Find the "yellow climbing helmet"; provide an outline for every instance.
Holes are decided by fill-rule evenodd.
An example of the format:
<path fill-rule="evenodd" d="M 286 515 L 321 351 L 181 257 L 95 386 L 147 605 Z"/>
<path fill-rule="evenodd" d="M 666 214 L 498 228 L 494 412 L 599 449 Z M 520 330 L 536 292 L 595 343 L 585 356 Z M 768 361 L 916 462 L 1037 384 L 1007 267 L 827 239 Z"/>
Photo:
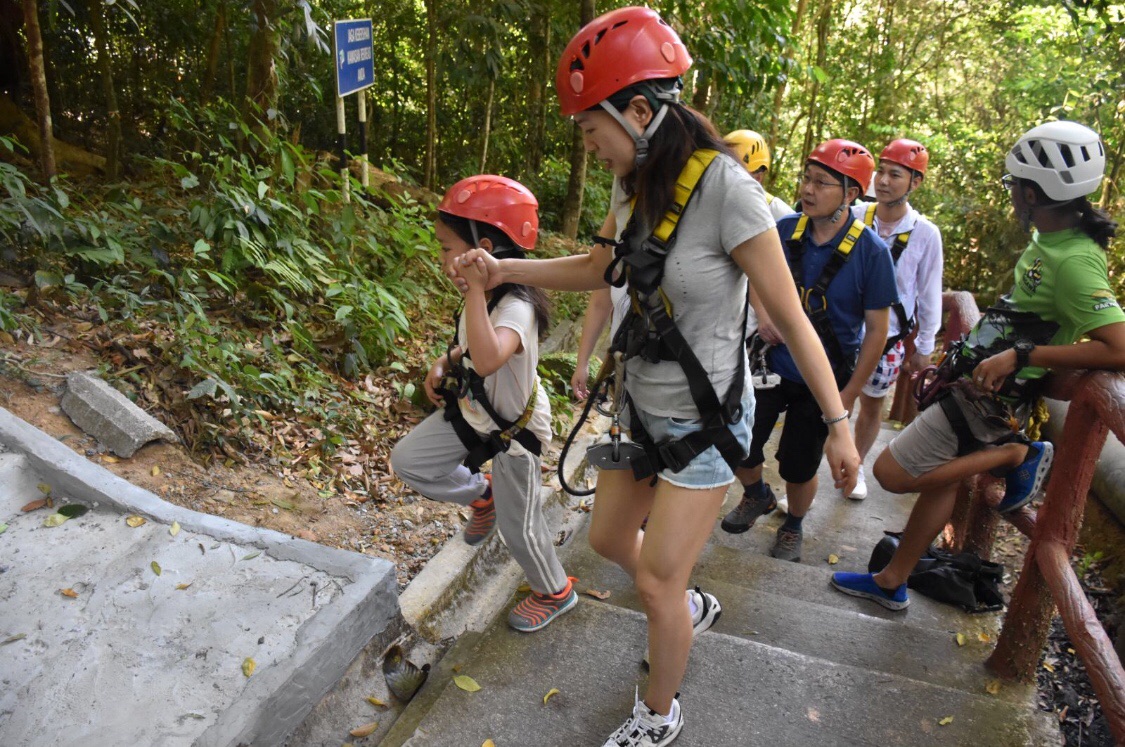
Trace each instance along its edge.
<path fill-rule="evenodd" d="M 763 135 L 751 130 L 743 129 L 734 131 L 726 136 L 725 140 L 739 158 L 749 172 L 753 173 L 762 168 L 770 169 L 770 152 Z"/>

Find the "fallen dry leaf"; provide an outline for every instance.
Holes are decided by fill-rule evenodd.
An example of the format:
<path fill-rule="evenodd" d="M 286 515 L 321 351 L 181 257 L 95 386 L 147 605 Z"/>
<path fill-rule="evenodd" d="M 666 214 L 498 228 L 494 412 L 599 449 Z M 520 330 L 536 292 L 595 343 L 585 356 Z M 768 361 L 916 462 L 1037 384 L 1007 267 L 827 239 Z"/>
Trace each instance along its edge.
<path fill-rule="evenodd" d="M 610 597 L 612 593 L 608 590 L 604 590 L 588 589 L 584 592 L 590 596 L 600 600 L 604 600 Z"/>
<path fill-rule="evenodd" d="M 351 730 L 349 734 L 354 737 L 359 738 L 367 737 L 376 731 L 378 727 L 378 722 L 371 722 Z"/>
<path fill-rule="evenodd" d="M 557 688 L 551 688 L 545 695 L 543 698 L 544 705 L 546 705 L 551 697 L 552 697 L 561 693 Z"/>
<path fill-rule="evenodd" d="M 1001 684 L 1000 680 L 996 679 L 989 681 L 986 685 L 986 690 L 989 694 L 993 695 L 997 695 L 1001 689 Z"/>
<path fill-rule="evenodd" d="M 487 739 L 482 743 L 482 747 L 497 747 L 492 739 Z"/>
<path fill-rule="evenodd" d="M 376 707 L 386 708 L 386 704 L 381 700 L 373 696 L 369 696 L 365 698 L 367 702 Z"/>
<path fill-rule="evenodd" d="M 102 455 L 102 461 L 106 463 L 111 464 L 117 463 L 120 461 L 117 457 L 110 455 Z"/>
<path fill-rule="evenodd" d="M 244 561 L 253 559 L 261 555 L 261 551 L 256 551 L 247 554 L 240 559 Z"/>
<path fill-rule="evenodd" d="M 523 583 L 517 588 L 517 592 L 522 593 L 527 593 L 531 591 L 531 587 L 527 583 Z"/>
<path fill-rule="evenodd" d="M 13 635 L 2 641 L 0 641 L 0 646 L 5 645 L 19 641 L 25 639 L 28 635 L 25 633 L 20 633 Z"/>
<path fill-rule="evenodd" d="M 1055 670 L 1054 666 L 1047 662 L 1044 662 L 1042 666 L 1046 670 L 1053 673 Z"/>
<path fill-rule="evenodd" d="M 66 588 L 64 589 L 60 589 L 60 594 L 66 597 L 71 598 L 77 598 L 79 594 L 71 588 Z"/>
<path fill-rule="evenodd" d="M 476 692 L 482 689 L 481 687 L 473 678 L 466 675 L 459 675 L 454 678 L 454 682 L 457 687 L 467 692 Z"/>
<path fill-rule="evenodd" d="M 256 663 L 252 657 L 247 657 L 242 664 L 242 671 L 245 677 L 249 678 L 254 672 L 256 668 Z"/>
<path fill-rule="evenodd" d="M 154 465 L 151 470 L 151 475 L 154 477 L 159 476 L 162 472 L 160 467 L 158 465 Z"/>
<path fill-rule="evenodd" d="M 42 482 L 37 485 L 38 490 L 46 496 L 49 496 L 52 490 L 50 485 Z"/>
<path fill-rule="evenodd" d="M 151 562 L 150 566 L 155 575 L 160 576 L 162 572 L 160 565 L 155 560 Z"/>
<path fill-rule="evenodd" d="M 46 517 L 42 526 L 49 527 L 57 527 L 64 523 L 68 520 L 68 517 L 63 514 L 57 513 L 53 513 Z"/>
<path fill-rule="evenodd" d="M 136 528 L 141 526 L 146 523 L 146 520 L 142 517 L 138 515 L 131 515 L 125 518 L 125 522 L 128 526 L 132 528 Z"/>
<path fill-rule="evenodd" d="M 966 636 L 962 633 L 958 632 L 955 636 L 956 643 L 959 647 L 963 647 L 966 642 Z"/>
<path fill-rule="evenodd" d="M 947 726 L 953 722 L 954 718 L 953 716 L 947 716 L 938 721 L 939 725 L 943 726 Z"/>
<path fill-rule="evenodd" d="M 21 508 L 21 511 L 26 512 L 30 512 L 47 506 L 49 502 L 49 498 L 41 498 L 28 503 Z"/>
<path fill-rule="evenodd" d="M 978 640 L 983 643 L 987 643 L 991 641 L 991 636 L 987 633 L 982 632 L 978 634 Z"/>
<path fill-rule="evenodd" d="M 829 565 L 833 565 L 838 564 L 840 559 L 838 555 L 834 554 L 829 554 L 827 561 Z"/>

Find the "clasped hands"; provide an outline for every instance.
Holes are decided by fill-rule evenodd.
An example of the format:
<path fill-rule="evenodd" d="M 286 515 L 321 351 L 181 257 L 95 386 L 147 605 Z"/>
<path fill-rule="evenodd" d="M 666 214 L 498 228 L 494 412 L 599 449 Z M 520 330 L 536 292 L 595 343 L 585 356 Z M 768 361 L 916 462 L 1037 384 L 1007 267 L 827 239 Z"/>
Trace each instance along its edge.
<path fill-rule="evenodd" d="M 472 291 L 486 291 L 499 284 L 499 263 L 487 250 L 480 248 L 473 248 L 453 260 L 452 266 L 446 271 L 450 278 L 459 291 L 464 295 Z"/>

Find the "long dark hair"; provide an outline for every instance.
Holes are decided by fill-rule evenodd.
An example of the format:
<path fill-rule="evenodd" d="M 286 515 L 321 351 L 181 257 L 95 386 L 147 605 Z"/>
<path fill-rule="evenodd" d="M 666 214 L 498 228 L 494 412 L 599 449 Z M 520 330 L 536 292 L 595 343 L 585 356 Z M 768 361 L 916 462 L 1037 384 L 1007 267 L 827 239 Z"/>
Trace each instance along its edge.
<path fill-rule="evenodd" d="M 622 187 L 627 196 L 637 198 L 636 213 L 646 226 L 655 227 L 672 202 L 676 180 L 691 154 L 697 149 L 714 149 L 736 158 L 714 125 L 705 115 L 683 104 L 669 102 L 666 116 L 651 140 L 646 160 L 628 176 L 622 179 Z M 675 78 L 668 81 L 653 81 L 626 88 L 609 98 L 609 103 L 624 112 L 635 95 L 644 95 L 656 113 L 660 103 L 650 94 L 649 85 L 667 89 L 676 83 Z"/>
<path fill-rule="evenodd" d="M 1056 202 L 1046 195 L 1039 184 L 1029 179 L 1017 179 L 1020 183 L 1030 185 L 1035 192 L 1039 205 L 1047 209 L 1062 211 L 1072 211 L 1078 214 L 1079 220 L 1078 229 L 1100 246 L 1103 250 L 1107 250 L 1116 233 L 1118 225 L 1106 212 L 1093 205 L 1086 196 L 1063 203 Z"/>
<path fill-rule="evenodd" d="M 493 247 L 492 254 L 497 257 L 522 257 L 523 253 L 504 232 L 491 224 L 475 221 L 478 238 L 474 238 L 471 225 L 474 221 L 439 210 L 438 219 L 457 235 L 460 239 L 471 246 L 476 246 L 479 240 L 489 239 Z M 498 286 L 491 291 L 493 301 L 497 303 L 509 293 L 531 304 L 535 312 L 539 340 L 545 339 L 550 319 L 550 302 L 545 292 L 539 288 L 513 283 L 506 283 Z"/>

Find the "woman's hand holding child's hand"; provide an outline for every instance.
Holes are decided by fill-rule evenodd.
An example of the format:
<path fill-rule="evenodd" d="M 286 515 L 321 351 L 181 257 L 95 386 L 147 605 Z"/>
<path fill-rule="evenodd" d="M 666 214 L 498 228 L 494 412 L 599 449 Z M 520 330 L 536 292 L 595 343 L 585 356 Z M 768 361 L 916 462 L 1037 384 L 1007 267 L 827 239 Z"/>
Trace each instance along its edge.
<path fill-rule="evenodd" d="M 491 258 L 489 253 L 481 249 L 475 249 L 461 256 L 458 262 L 458 273 L 464 284 L 463 294 L 471 291 L 483 292 L 488 289 L 487 283 L 489 275 L 488 270 L 484 263 L 476 258 L 481 255 Z"/>

